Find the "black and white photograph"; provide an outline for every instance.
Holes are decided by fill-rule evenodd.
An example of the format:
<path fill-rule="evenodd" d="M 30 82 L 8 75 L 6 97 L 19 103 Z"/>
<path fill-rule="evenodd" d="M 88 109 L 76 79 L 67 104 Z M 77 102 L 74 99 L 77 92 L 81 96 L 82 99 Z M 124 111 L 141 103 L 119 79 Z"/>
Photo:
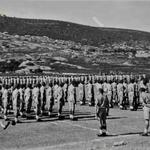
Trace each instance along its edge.
<path fill-rule="evenodd" d="M 0 150 L 150 150 L 150 131 L 149 127 L 150 121 L 150 0 L 0 0 Z"/>

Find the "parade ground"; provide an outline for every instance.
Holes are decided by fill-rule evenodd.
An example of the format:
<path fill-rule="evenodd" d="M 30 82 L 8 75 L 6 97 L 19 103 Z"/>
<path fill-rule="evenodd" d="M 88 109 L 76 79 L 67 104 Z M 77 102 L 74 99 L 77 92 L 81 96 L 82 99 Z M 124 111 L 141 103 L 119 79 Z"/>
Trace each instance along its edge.
<path fill-rule="evenodd" d="M 0 136 L 0 150 L 7 149 L 16 149 L 39 150 L 91 150 L 110 149 L 144 150 L 148 150 L 150 146 L 150 136 L 144 137 L 138 135 L 143 132 L 144 124 L 142 108 L 137 111 L 124 110 L 120 110 L 116 107 L 117 108 L 110 109 L 110 114 L 107 120 L 108 136 L 104 137 L 98 137 L 97 135 L 99 127 L 99 122 L 95 118 L 95 108 L 87 106 L 81 106 L 77 103 L 76 112 L 76 117 L 78 117 L 78 121 L 70 121 L 68 117 L 68 106 L 67 102 L 63 110 L 63 116 L 66 117 L 62 120 L 58 120 L 56 115 L 57 105 L 55 105 L 54 109 L 54 113 L 52 117 L 44 116 L 41 117 L 41 122 L 36 122 L 32 115 L 27 120 L 24 118 L 19 120 L 22 121 L 15 126 L 10 125 L 5 131 L 1 127 Z M 12 117 L 10 114 L 10 118 Z"/>

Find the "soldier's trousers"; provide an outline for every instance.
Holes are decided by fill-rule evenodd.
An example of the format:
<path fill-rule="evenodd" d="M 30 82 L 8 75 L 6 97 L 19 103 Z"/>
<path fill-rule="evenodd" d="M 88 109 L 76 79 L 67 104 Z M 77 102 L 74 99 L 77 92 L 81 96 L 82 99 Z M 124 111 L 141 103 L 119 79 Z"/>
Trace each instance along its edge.
<path fill-rule="evenodd" d="M 32 99 L 30 98 L 26 98 L 25 101 L 25 107 L 26 113 L 29 113 L 31 110 L 32 103 Z"/>
<path fill-rule="evenodd" d="M 33 105 L 35 114 L 38 115 L 40 114 L 40 102 L 38 98 L 36 97 L 34 98 L 33 99 Z"/>
<path fill-rule="evenodd" d="M 46 99 L 45 98 L 41 98 L 40 110 L 43 111 L 45 110 Z"/>
<path fill-rule="evenodd" d="M 23 114 L 25 105 L 24 99 L 23 99 L 21 100 L 20 101 L 20 112 L 22 112 Z"/>
<path fill-rule="evenodd" d="M 13 100 L 13 107 L 14 115 L 17 119 L 18 115 L 19 117 L 20 105 L 19 101 L 15 100 Z"/>
<path fill-rule="evenodd" d="M 121 106 L 123 103 L 123 92 L 119 92 L 118 95 L 118 101 Z"/>
<path fill-rule="evenodd" d="M 7 115 L 8 107 L 8 99 L 4 99 L 3 103 L 4 115 Z"/>
<path fill-rule="evenodd" d="M 115 91 L 113 91 L 112 96 L 114 102 L 117 103 L 118 103 L 117 96 L 117 92 Z"/>
<path fill-rule="evenodd" d="M 87 96 L 86 100 L 87 100 L 89 104 L 90 104 L 94 103 L 92 101 L 92 96 L 90 95 L 88 96 Z"/>
<path fill-rule="evenodd" d="M 71 100 L 68 100 L 69 109 L 69 113 L 73 115 L 74 115 L 75 111 L 75 102 Z"/>
<path fill-rule="evenodd" d="M 100 122 L 100 130 L 106 130 L 107 128 L 106 122 L 107 110 L 106 108 L 99 108 L 98 111 L 98 115 Z"/>
<path fill-rule="evenodd" d="M 62 99 L 57 99 L 57 101 L 58 113 L 61 114 L 62 113 L 62 109 L 64 104 L 64 100 Z"/>
<path fill-rule="evenodd" d="M 52 112 L 53 107 L 54 103 L 54 102 L 53 98 L 49 97 L 48 99 L 47 97 L 45 108 L 50 112 Z"/>
<path fill-rule="evenodd" d="M 108 93 L 107 96 L 108 100 L 110 105 L 112 105 L 112 93 Z"/>
<path fill-rule="evenodd" d="M 84 103 L 83 94 L 79 94 L 78 100 L 80 100 L 78 101 Z"/>
<path fill-rule="evenodd" d="M 134 92 L 130 92 L 128 93 L 129 105 L 132 106 L 133 106 L 134 96 Z"/>

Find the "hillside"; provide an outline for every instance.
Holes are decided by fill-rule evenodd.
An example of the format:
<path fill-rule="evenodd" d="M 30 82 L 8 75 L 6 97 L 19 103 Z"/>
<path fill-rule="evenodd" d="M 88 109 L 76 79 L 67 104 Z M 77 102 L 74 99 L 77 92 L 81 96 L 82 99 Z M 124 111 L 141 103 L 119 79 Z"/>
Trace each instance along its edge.
<path fill-rule="evenodd" d="M 119 42 L 126 41 L 127 43 L 131 43 L 133 39 L 133 41 L 142 41 L 142 40 L 146 41 L 150 41 L 150 33 L 139 31 L 130 30 L 124 29 L 104 28 L 91 27 L 89 26 L 81 25 L 73 23 L 60 21 L 50 20 L 27 19 L 17 18 L 2 16 L 0 18 L 0 32 L 4 32 L 6 31 L 11 34 L 25 35 L 46 36 L 53 39 L 69 40 L 77 42 L 82 42 L 80 43 L 96 46 L 100 46 L 103 44 L 108 43 L 106 44 L 111 44 L 115 42 Z"/>
<path fill-rule="evenodd" d="M 87 26 L 66 22 L 50 20 L 41 20 L 29 19 L 13 18 L 4 16 L 0 16 L 0 72 L 4 72 L 31 73 L 42 72 L 46 73 L 51 72 L 78 72 L 97 73 L 100 71 L 104 71 L 108 72 L 112 71 L 137 72 L 150 72 L 150 33 L 139 31 L 122 29 L 104 28 L 99 28 Z"/>

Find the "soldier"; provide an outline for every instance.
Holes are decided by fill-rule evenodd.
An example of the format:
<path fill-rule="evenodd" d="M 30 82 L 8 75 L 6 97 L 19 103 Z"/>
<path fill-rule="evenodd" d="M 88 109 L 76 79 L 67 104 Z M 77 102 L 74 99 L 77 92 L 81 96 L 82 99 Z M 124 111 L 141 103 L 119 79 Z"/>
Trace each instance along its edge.
<path fill-rule="evenodd" d="M 141 97 L 143 108 L 144 118 L 145 122 L 145 126 L 144 131 L 141 135 L 144 136 L 148 136 L 149 121 L 150 119 L 150 93 L 147 92 L 145 88 L 141 88 L 140 91 L 141 89 Z"/>
<path fill-rule="evenodd" d="M 4 90 L 2 94 L 3 107 L 4 111 L 4 119 L 7 120 L 7 116 L 8 106 L 9 102 L 8 101 L 8 87 L 9 89 L 8 85 L 5 85 L 4 88 Z"/>
<path fill-rule="evenodd" d="M 134 110 L 133 104 L 134 100 L 134 81 L 132 78 L 131 81 L 128 86 L 128 96 L 129 102 L 130 110 Z"/>
<path fill-rule="evenodd" d="M 3 93 L 2 92 L 2 85 L 0 85 L 0 109 L 1 113 L 3 109 L 3 104 L 2 97 Z"/>
<path fill-rule="evenodd" d="M 98 135 L 99 136 L 106 136 L 107 124 L 106 125 L 107 110 L 108 106 L 109 108 L 109 104 L 108 100 L 107 95 L 103 93 L 103 89 L 99 89 L 99 95 L 97 95 L 96 108 L 96 112 L 97 118 L 98 118 L 100 122 L 100 126 L 99 129 L 100 127 L 100 131 Z"/>
<path fill-rule="evenodd" d="M 64 96 L 64 101 L 67 102 L 67 90 L 68 86 L 67 82 L 64 82 L 63 88 Z"/>
<path fill-rule="evenodd" d="M 53 91 L 54 102 L 57 102 L 57 94 L 58 84 L 55 80 L 54 82 Z"/>
<path fill-rule="evenodd" d="M 20 89 L 19 84 L 17 84 L 12 94 L 13 107 L 15 119 L 14 120 L 17 124 L 18 120 L 18 117 L 20 109 L 20 100 L 19 87 Z"/>
<path fill-rule="evenodd" d="M 25 109 L 27 114 L 30 113 L 31 109 L 32 99 L 32 94 L 31 85 L 27 85 L 26 89 L 25 90 L 24 96 L 25 102 Z"/>
<path fill-rule="evenodd" d="M 75 107 L 76 101 L 76 94 L 75 83 L 76 82 L 72 81 L 69 86 L 68 89 L 68 94 L 66 95 L 68 95 L 67 99 L 68 97 L 69 111 L 69 116 L 71 120 L 74 120 Z"/>
<path fill-rule="evenodd" d="M 126 106 L 128 102 L 128 85 L 126 79 L 124 77 L 123 84 L 123 108 L 126 109 L 128 108 Z"/>
<path fill-rule="evenodd" d="M 117 86 L 117 92 L 119 104 L 120 109 L 123 109 L 123 83 L 121 79 L 119 83 Z"/>
<path fill-rule="evenodd" d="M 114 104 L 118 104 L 117 91 L 117 84 L 115 78 L 112 83 L 112 99 L 114 100 L 112 100 Z"/>
<path fill-rule="evenodd" d="M 139 88 L 137 79 L 135 79 L 134 82 L 134 103 L 133 104 L 134 110 L 137 110 L 139 105 Z"/>
<path fill-rule="evenodd" d="M 19 91 L 20 99 L 20 114 L 23 118 L 24 113 L 23 115 L 24 111 L 24 106 L 25 104 L 24 99 L 24 95 L 25 85 L 21 84 L 23 85 L 20 85 Z"/>
<path fill-rule="evenodd" d="M 86 99 L 88 102 L 89 106 L 92 106 L 92 85 L 90 81 L 88 81 L 88 84 L 86 86 Z"/>
<path fill-rule="evenodd" d="M 40 111 L 41 109 L 41 115 L 44 111 L 44 110 L 46 102 L 46 95 L 45 82 L 43 82 L 41 87 L 40 88 L 40 96 L 41 102 L 41 106 Z"/>
<path fill-rule="evenodd" d="M 61 119 L 62 107 L 63 109 L 64 103 L 64 96 L 63 87 L 63 83 L 60 83 L 60 84 L 57 89 L 57 97 L 58 111 L 58 118 Z"/>
<path fill-rule="evenodd" d="M 36 117 L 36 121 L 39 121 L 40 108 L 41 104 L 40 97 L 40 84 L 35 84 L 33 90 L 32 91 L 33 101 L 32 105 L 33 105 Z"/>
<path fill-rule="evenodd" d="M 112 90 L 111 81 L 109 79 L 109 82 L 107 84 L 107 96 L 109 103 L 109 107 L 112 108 L 113 107 L 112 98 Z"/>
<path fill-rule="evenodd" d="M 51 116 L 52 111 L 54 103 L 53 95 L 52 84 L 53 83 L 49 83 L 46 89 L 46 107 L 48 110 L 48 115 Z"/>
<path fill-rule="evenodd" d="M 80 103 L 80 105 L 84 105 L 85 104 L 84 95 L 84 86 L 82 82 L 81 81 L 78 85 L 78 87 L 77 94 L 78 92 L 77 96 L 78 94 L 78 99 Z"/>
<path fill-rule="evenodd" d="M 146 85 L 147 87 L 148 93 L 150 93 L 150 79 L 149 79 Z"/>

